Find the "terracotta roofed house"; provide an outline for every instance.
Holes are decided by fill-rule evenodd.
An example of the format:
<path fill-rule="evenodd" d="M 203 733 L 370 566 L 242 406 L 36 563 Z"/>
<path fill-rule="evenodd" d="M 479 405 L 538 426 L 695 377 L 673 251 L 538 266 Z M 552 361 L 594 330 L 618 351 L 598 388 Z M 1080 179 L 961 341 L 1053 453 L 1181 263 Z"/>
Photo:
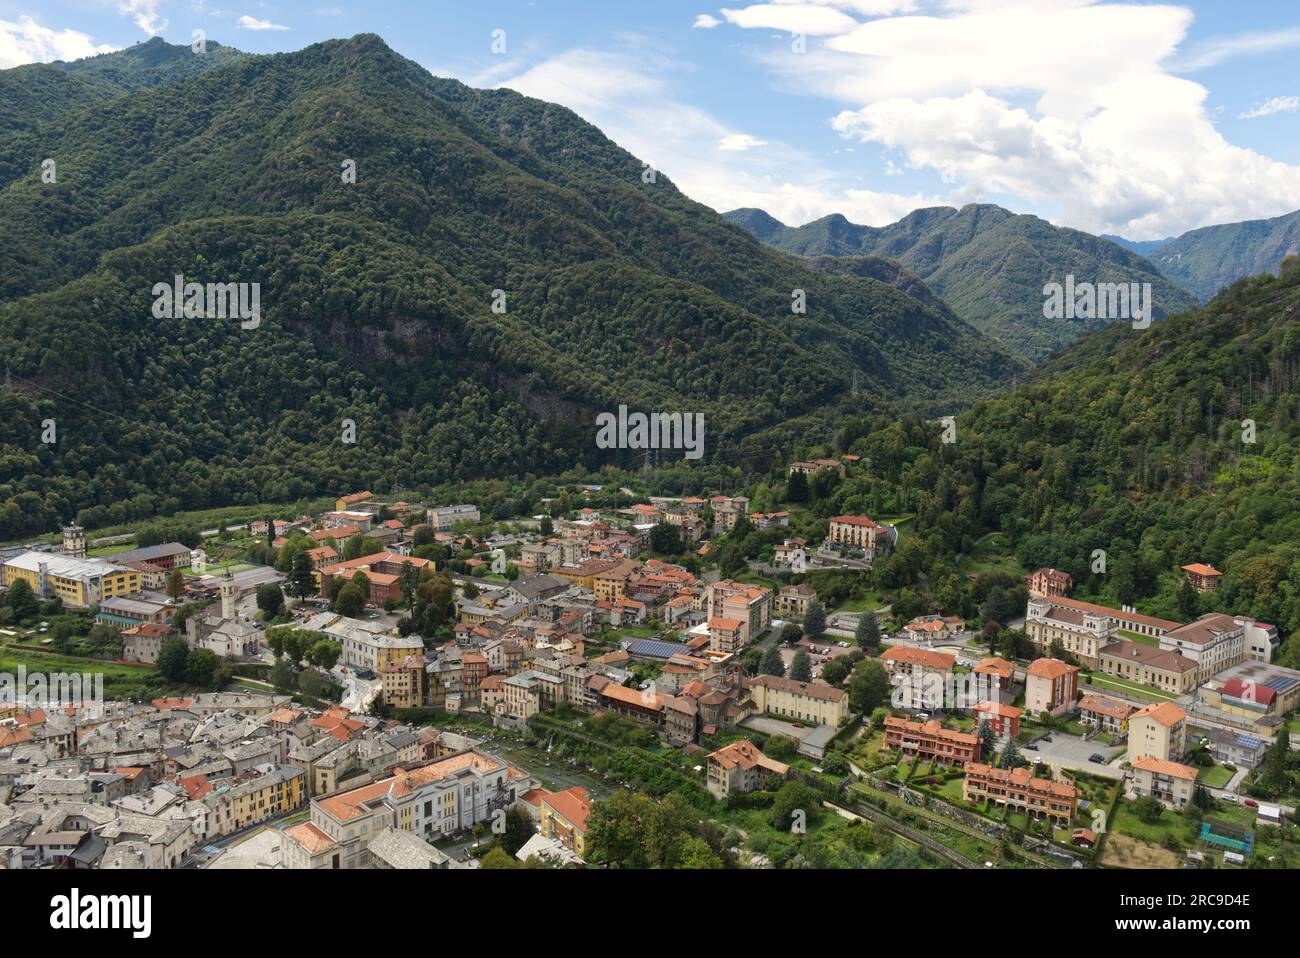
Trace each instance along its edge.
<path fill-rule="evenodd" d="M 1198 592 L 1211 592 L 1216 590 L 1223 573 L 1210 565 L 1199 562 L 1181 566 L 1187 579 Z"/>
<path fill-rule="evenodd" d="M 707 759 L 708 790 L 720 801 L 732 793 L 742 793 L 766 788 L 771 778 L 782 779 L 789 774 L 789 766 L 768 757 L 749 740 L 739 740 L 711 753 Z"/>
<path fill-rule="evenodd" d="M 1043 712 L 1058 714 L 1074 707 L 1077 689 L 1078 667 L 1055 659 L 1041 658 L 1031 663 L 1027 670 L 1025 697 L 1025 709 L 1035 716 Z"/>

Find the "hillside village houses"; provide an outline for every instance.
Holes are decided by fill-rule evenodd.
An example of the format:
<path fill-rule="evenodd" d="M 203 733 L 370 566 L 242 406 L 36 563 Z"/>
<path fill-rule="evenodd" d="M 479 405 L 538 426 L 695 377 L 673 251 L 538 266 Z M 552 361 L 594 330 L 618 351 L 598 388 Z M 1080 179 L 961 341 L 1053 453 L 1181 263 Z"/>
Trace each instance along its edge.
<path fill-rule="evenodd" d="M 515 804 L 538 826 L 537 845 L 567 862 L 582 860 L 589 798 L 581 789 L 547 793 L 526 772 L 484 750 L 480 741 L 333 708 L 306 710 L 284 697 L 240 692 L 199 695 L 138 706 L 115 702 L 104 719 L 57 712 L 0 730 L 0 860 L 18 868 L 71 862 L 94 868 L 138 861 L 173 868 L 215 838 L 295 810 L 310 817 L 282 830 L 273 868 L 458 867 L 427 841 L 462 831 Z M 659 499 L 557 519 L 547 533 L 492 537 L 512 550 L 517 576 L 487 576 L 484 558 L 466 564 L 482 572 L 452 575 L 454 623 L 436 642 L 400 633 L 393 615 L 314 612 L 296 624 L 339 642 L 339 667 L 371 675 L 385 707 L 471 714 L 504 729 L 519 729 L 540 712 L 564 704 L 584 713 L 610 713 L 649 726 L 670 746 L 693 750 L 723 730 L 747 731 L 753 722 L 789 723 L 804 757 L 819 758 L 850 717 L 849 692 L 824 682 L 745 673 L 740 657 L 780 622 L 804 619 L 817 591 L 797 581 L 773 589 L 727 577 L 713 581 L 681 565 L 645 557 L 651 531 L 660 520 L 677 526 L 688 543 L 727 531 L 744 515 L 760 527 L 787 525 L 784 513 L 751 514 L 745 497 Z M 1300 704 L 1300 682 L 1269 662 L 1279 641 L 1274 627 L 1215 612 L 1184 624 L 1070 599 L 1070 576 L 1044 568 L 1030 575 L 1025 631 L 1043 656 L 1025 667 L 1023 712 L 1015 663 L 990 656 L 970 667 L 934 644 L 955 641 L 966 623 L 953 616 L 920 615 L 902 629 L 907 639 L 879 656 L 894 688 L 912 696 L 882 723 L 885 746 L 964 769 L 966 800 L 1003 805 L 1063 824 L 1072 820 L 1079 795 L 1069 783 L 991 765 L 978 727 L 1015 739 L 1022 719 L 1077 712 L 1081 723 L 1126 739 L 1134 789 L 1177 805 L 1184 793 L 1176 766 L 1186 751 L 1188 713 L 1172 702 L 1140 708 L 1105 694 L 1080 694 L 1080 668 L 1198 698 L 1196 702 L 1260 733 Z M 3 562 L 3 583 L 26 579 L 38 595 L 88 609 L 122 629 L 123 658 L 152 664 L 169 637 L 236 659 L 262 656 L 266 629 L 239 604 L 261 584 L 284 578 L 268 567 L 185 575 L 186 599 L 213 599 L 174 630 L 175 603 L 150 585 L 194 562 L 193 551 L 175 544 L 129 551 L 129 564 L 85 557 L 84 531 L 65 530 L 65 554 L 27 552 Z M 364 571 L 370 607 L 401 598 L 404 569 L 432 577 L 439 563 L 414 556 L 410 522 L 426 524 L 435 541 L 482 558 L 493 545 L 475 542 L 465 526 L 481 521 L 478 506 L 395 506 L 368 492 L 340 496 L 331 512 L 262 526 L 262 535 L 308 535 L 314 582 L 320 590 Z M 708 754 L 703 778 L 715 798 L 774 785 L 793 771 L 742 739 Z M 823 548 L 869 557 L 895 543 L 896 531 L 865 516 L 832 517 Z M 965 707 L 977 728 L 959 732 L 929 713 Z M 778 567 L 809 551 L 803 539 L 790 539 L 774 550 Z M 370 554 L 341 559 L 350 535 L 372 538 Z M 1255 754 L 1248 737 L 1219 749 Z"/>

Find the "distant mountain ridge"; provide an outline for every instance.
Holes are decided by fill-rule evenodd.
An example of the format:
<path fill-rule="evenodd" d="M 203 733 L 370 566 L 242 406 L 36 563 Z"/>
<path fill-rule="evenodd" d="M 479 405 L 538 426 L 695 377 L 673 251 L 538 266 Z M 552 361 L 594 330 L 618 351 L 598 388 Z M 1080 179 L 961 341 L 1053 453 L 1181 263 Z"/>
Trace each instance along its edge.
<path fill-rule="evenodd" d="M 1148 256 L 1162 273 L 1197 296 L 1203 302 L 1208 302 L 1219 290 L 1243 277 L 1277 273 L 1284 258 L 1300 253 L 1300 210 L 1278 217 L 1211 226 L 1193 230 L 1165 243 Z"/>
<path fill-rule="evenodd" d="M 1112 234 L 1100 234 L 1100 238 L 1108 240 L 1150 259 L 1151 254 L 1172 242 L 1176 238 L 1171 236 L 1158 240 L 1136 241 Z"/>
<path fill-rule="evenodd" d="M 1156 319 L 1195 306 L 1196 300 L 1131 249 L 1084 232 L 1053 225 L 1037 217 L 1015 213 L 992 204 L 972 204 L 961 208 L 939 207 L 919 209 L 885 228 L 856 225 L 834 213 L 798 228 L 788 227 L 760 209 L 739 209 L 723 215 L 769 245 L 803 256 L 880 256 L 893 259 L 920 278 L 964 320 L 1001 343 L 1011 352 L 1029 362 L 1038 362 L 1094 329 L 1106 325 L 1104 320 L 1050 319 L 1043 317 L 1043 287 L 1073 274 L 1077 280 L 1099 283 L 1151 283 Z"/>

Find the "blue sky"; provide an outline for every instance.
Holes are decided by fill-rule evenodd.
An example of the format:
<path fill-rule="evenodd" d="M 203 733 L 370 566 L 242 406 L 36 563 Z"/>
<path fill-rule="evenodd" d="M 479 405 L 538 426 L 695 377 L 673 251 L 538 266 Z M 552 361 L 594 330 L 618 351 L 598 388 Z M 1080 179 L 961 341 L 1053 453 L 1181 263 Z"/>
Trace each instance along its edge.
<path fill-rule="evenodd" d="M 883 225 L 920 206 L 989 201 L 1078 228 L 1148 240 L 1215 223 L 1270 216 L 1300 209 L 1300 6 L 1292 0 L 1200 0 L 1167 4 L 1073 0 L 792 0 L 720 6 L 677 0 L 476 0 L 372 0 L 364 4 L 325 0 L 202 2 L 183 0 L 0 0 L 0 67 L 124 47 L 156 35 L 184 44 L 198 28 L 210 38 L 256 54 L 292 50 L 329 38 L 372 31 L 425 68 L 479 86 L 503 86 L 565 104 L 673 179 L 689 195 L 720 210 L 759 205 L 791 225 L 840 211 L 856 222 Z"/>

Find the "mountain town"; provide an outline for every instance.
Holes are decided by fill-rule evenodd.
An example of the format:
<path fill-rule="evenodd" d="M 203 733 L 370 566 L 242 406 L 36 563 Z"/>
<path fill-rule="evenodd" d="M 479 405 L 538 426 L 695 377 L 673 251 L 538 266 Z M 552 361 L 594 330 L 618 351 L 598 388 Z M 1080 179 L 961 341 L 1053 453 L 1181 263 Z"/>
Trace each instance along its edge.
<path fill-rule="evenodd" d="M 1286 933 L 1281 873 L 1300 865 L 1300 102 L 1292 85 L 1300 25 L 1288 4 L 1118 0 L 750 0 L 734 5 L 380 1 L 365 8 L 278 0 L 244 8 L 160 0 L 11 2 L 0 14 L 0 857 L 14 911 L 57 939 L 74 930 L 175 944 L 209 928 L 199 904 L 225 898 L 242 911 L 221 923 L 254 947 L 303 938 L 290 890 L 408 902 L 408 870 L 432 870 L 491 904 L 521 901 L 542 870 L 620 901 L 657 871 L 712 911 L 773 898 L 794 909 L 837 901 L 788 872 L 852 872 L 883 919 L 968 942 L 992 933 L 993 889 L 1047 904 L 1049 925 L 1094 949 L 1104 935 Z M 372 947 L 383 926 L 347 908 L 313 948 Z M 929 872 L 979 872 L 948 898 L 977 904 L 936 927 Z"/>

